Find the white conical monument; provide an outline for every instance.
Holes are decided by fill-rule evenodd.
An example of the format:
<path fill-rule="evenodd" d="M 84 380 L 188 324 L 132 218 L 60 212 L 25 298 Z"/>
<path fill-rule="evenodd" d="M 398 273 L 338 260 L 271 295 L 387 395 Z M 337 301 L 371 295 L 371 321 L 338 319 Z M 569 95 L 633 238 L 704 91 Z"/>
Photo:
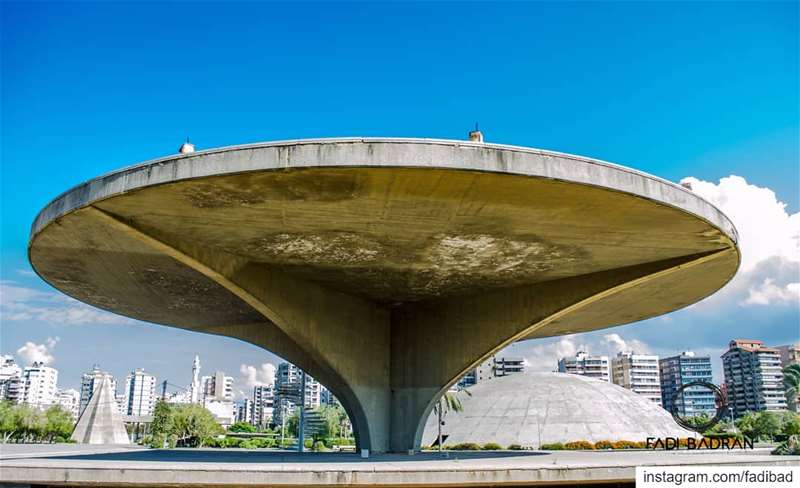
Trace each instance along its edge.
<path fill-rule="evenodd" d="M 73 432 L 71 438 L 78 443 L 89 444 L 131 444 L 120 415 L 114 393 L 109 376 L 104 376 L 99 388 L 94 391 L 90 400 L 79 419 Z"/>

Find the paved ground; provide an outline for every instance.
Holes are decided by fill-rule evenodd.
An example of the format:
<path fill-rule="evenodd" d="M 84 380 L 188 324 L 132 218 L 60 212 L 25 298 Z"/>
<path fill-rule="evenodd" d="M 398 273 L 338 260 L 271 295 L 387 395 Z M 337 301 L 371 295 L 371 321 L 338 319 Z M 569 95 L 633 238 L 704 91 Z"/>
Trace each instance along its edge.
<path fill-rule="evenodd" d="M 363 485 L 391 487 L 406 486 L 543 486 L 557 484 L 607 483 L 632 486 L 636 465 L 693 465 L 697 464 L 800 465 L 800 456 L 770 456 L 767 450 L 719 452 L 654 452 L 650 451 L 604 452 L 543 452 L 539 451 L 471 452 L 450 452 L 446 458 L 434 452 L 414 455 L 377 455 L 365 460 L 354 454 L 316 453 L 299 454 L 282 451 L 225 449 L 192 449 L 152 450 L 135 447 L 73 445 L 2 445 L 0 451 L 0 483 L 23 485 L 84 486 L 252 486 L 356 486 Z"/>

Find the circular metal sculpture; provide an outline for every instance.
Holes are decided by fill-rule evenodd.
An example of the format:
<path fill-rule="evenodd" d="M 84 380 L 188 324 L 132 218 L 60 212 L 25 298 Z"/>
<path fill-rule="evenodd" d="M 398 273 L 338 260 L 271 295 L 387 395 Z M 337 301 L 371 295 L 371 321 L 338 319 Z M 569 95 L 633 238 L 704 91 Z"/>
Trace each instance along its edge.
<path fill-rule="evenodd" d="M 682 427 L 699 433 L 703 433 L 718 423 L 727 414 L 728 410 L 727 401 L 721 389 L 712 383 L 704 381 L 694 381 L 680 386 L 676 391 L 672 400 L 672 409 L 671 414 L 674 420 Z M 680 415 L 679 408 L 679 404 L 683 404 L 682 398 L 686 389 L 695 387 L 704 388 L 709 390 L 714 394 L 716 411 L 714 417 L 705 422 L 701 423 L 693 422 L 692 418 L 685 418 Z"/>
<path fill-rule="evenodd" d="M 360 448 L 399 451 L 419 448 L 424 422 L 436 398 L 461 375 L 490 354 L 517 340 L 594 330 L 653 317 L 689 305 L 716 291 L 735 275 L 739 260 L 735 228 L 720 211 L 687 189 L 640 172 L 596 160 L 526 148 L 472 142 L 417 139 L 330 139 L 265 143 L 175 155 L 111 173 L 74 188 L 50 203 L 34 220 L 28 254 L 36 272 L 56 288 L 86 303 L 140 320 L 238 338 L 266 348 L 295 363 L 331 389 L 351 416 Z"/>

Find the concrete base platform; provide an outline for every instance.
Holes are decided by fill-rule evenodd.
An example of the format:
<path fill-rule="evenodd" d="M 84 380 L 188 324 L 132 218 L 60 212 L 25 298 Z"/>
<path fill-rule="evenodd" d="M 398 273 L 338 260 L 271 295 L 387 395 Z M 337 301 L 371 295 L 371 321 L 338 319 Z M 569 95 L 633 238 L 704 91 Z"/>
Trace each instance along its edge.
<path fill-rule="evenodd" d="M 800 456 L 770 456 L 768 450 L 704 452 L 605 451 L 601 452 L 551 451 L 450 452 L 446 458 L 436 453 L 424 453 L 411 456 L 394 454 L 378 455 L 365 460 L 354 454 L 318 453 L 297 454 L 284 451 L 220 449 L 184 449 L 160 450 L 72 445 L 32 446 L 5 445 L 0 448 L 0 483 L 20 486 L 33 485 L 64 486 L 204 486 L 227 487 L 346 486 L 414 487 L 425 486 L 531 486 L 600 484 L 633 485 L 636 465 L 799 465 Z"/>

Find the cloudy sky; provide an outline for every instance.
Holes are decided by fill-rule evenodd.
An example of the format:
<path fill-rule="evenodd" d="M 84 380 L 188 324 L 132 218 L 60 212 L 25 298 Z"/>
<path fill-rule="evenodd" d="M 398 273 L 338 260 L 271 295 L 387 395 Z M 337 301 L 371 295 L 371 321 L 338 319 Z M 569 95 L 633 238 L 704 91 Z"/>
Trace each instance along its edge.
<path fill-rule="evenodd" d="M 78 387 L 80 374 L 96 363 L 120 377 L 139 366 L 176 385 L 189 383 L 192 357 L 199 353 L 205 371 L 221 370 L 236 377 L 239 391 L 268 380 L 279 357 L 242 342 L 133 321 L 91 308 L 62 295 L 37 278 L 26 261 L 29 224 L 44 205 L 61 192 L 85 180 L 126 165 L 172 153 L 188 135 L 201 148 L 268 140 L 329 136 L 392 136 L 462 138 L 477 120 L 490 141 L 551 149 L 609 160 L 678 182 L 684 181 L 730 216 L 741 234 L 742 266 L 736 278 L 719 293 L 686 309 L 640 323 L 585 334 L 513 344 L 505 353 L 526 357 L 533 369 L 552 370 L 558 357 L 582 349 L 610 355 L 623 348 L 666 355 L 689 349 L 712 356 L 719 375 L 719 356 L 732 337 L 757 338 L 773 345 L 797 341 L 800 336 L 800 157 L 798 153 L 798 3 L 643 4 L 592 4 L 339 6 L 247 4 L 234 9 L 212 5 L 2 4 L 2 216 L 0 246 L 0 351 L 25 364 L 40 360 L 59 368 L 61 387 Z"/>

